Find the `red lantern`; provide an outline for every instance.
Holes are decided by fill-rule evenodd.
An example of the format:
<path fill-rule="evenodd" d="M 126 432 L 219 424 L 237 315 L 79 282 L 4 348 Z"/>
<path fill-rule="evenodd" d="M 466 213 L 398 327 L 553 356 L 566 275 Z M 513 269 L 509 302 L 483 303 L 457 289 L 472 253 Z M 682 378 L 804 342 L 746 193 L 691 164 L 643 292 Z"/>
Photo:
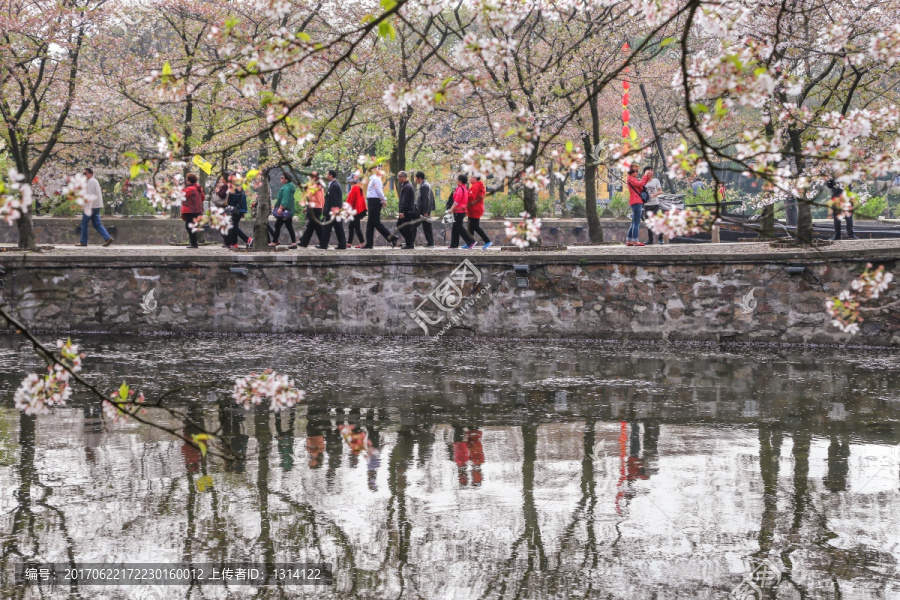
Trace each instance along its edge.
<path fill-rule="evenodd" d="M 623 96 L 622 102 L 623 106 L 628 106 L 630 99 L 630 95 L 626 92 Z"/>
<path fill-rule="evenodd" d="M 622 111 L 622 118 L 623 122 L 627 123 L 629 121 L 630 115 L 628 110 L 627 109 Z"/>
<path fill-rule="evenodd" d="M 628 125 L 624 125 L 622 129 L 622 137 L 624 138 L 628 138 L 630 134 L 630 129 Z"/>
<path fill-rule="evenodd" d="M 628 81 L 624 81 L 623 83 L 623 87 L 626 91 L 627 90 L 630 88 L 630 85 Z"/>

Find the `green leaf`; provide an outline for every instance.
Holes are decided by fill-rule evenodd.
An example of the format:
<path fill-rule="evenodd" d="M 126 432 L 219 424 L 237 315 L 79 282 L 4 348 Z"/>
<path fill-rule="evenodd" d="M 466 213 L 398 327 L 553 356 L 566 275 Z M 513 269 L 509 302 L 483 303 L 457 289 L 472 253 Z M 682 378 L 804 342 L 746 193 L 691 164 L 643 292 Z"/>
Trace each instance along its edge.
<path fill-rule="evenodd" d="M 696 114 L 705 113 L 709 113 L 708 107 L 702 103 L 696 102 L 691 105 L 691 110 Z"/>
<path fill-rule="evenodd" d="M 669 36 L 671 37 L 664 38 L 660 43 L 660 47 L 664 48 L 676 41 L 677 38 L 673 37 Z"/>
<path fill-rule="evenodd" d="M 122 400 L 127 400 L 129 392 L 129 387 L 127 383 L 123 382 L 118 391 L 119 397 Z"/>
<path fill-rule="evenodd" d="M 574 149 L 574 145 L 573 145 L 572 141 L 567 141 L 565 147 L 567 152 L 571 153 Z"/>
<path fill-rule="evenodd" d="M 632 129 L 631 127 L 629 137 L 631 141 L 636 141 L 638 137 L 636 131 L 633 127 Z"/>
<path fill-rule="evenodd" d="M 394 40 L 396 36 L 396 32 L 393 26 L 390 22 L 386 21 L 382 21 L 378 27 L 378 35 L 383 38 L 389 38 L 392 40 Z"/>
<path fill-rule="evenodd" d="M 135 160 L 139 159 L 138 158 L 138 154 L 132 151 L 128 151 L 122 154 L 125 158 L 129 158 Z"/>
<path fill-rule="evenodd" d="M 163 65 L 162 70 L 162 75 L 165 76 L 172 76 L 173 72 L 170 64 L 167 60 Z"/>
<path fill-rule="evenodd" d="M 202 493 L 208 489 L 213 487 L 214 483 L 212 476 L 206 475 L 199 478 L 196 482 L 196 486 L 198 491 Z"/>
<path fill-rule="evenodd" d="M 259 173 L 259 169 L 252 169 L 247 172 L 247 173 L 245 177 L 245 180 L 251 180 L 255 178 Z"/>
<path fill-rule="evenodd" d="M 390 11 L 395 8 L 397 4 L 396 0 L 380 0 L 380 4 L 385 11 Z"/>
<path fill-rule="evenodd" d="M 302 41 L 307 43 L 311 41 L 311 36 L 308 34 L 304 32 L 299 32 L 296 37 Z"/>
<path fill-rule="evenodd" d="M 135 179 L 140 173 L 141 169 L 139 164 L 133 164 L 130 168 L 130 177 L 131 179 Z"/>

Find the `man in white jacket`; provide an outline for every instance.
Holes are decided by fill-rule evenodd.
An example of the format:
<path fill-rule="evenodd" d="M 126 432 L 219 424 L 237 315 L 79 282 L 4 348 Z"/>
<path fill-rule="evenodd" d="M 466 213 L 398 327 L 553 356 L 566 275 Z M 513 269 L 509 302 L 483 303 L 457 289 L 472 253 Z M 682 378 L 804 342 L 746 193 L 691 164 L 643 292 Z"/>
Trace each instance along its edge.
<path fill-rule="evenodd" d="M 93 169 L 88 167 L 84 169 L 83 173 L 87 181 L 86 190 L 86 195 L 88 199 L 83 211 L 81 227 L 81 237 L 80 242 L 74 245 L 81 247 L 87 246 L 88 238 L 88 223 L 90 222 L 104 240 L 103 246 L 109 246 L 113 241 L 110 235 L 101 223 L 100 213 L 103 208 L 103 202 L 102 191 L 99 183 L 93 176 Z"/>
<path fill-rule="evenodd" d="M 397 238 L 392 237 L 390 232 L 381 222 L 381 212 L 386 202 L 386 198 L 383 192 L 383 184 L 381 178 L 383 174 L 380 170 L 370 176 L 367 191 L 367 205 L 368 211 L 366 233 L 366 245 L 363 247 L 369 249 L 373 248 L 375 231 L 381 233 L 392 245 L 396 245 Z"/>

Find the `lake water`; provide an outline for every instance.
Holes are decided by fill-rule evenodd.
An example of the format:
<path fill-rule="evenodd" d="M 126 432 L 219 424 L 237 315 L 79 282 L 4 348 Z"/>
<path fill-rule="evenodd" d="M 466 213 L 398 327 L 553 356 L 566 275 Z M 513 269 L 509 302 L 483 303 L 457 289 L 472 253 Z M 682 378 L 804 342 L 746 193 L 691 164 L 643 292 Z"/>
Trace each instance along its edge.
<path fill-rule="evenodd" d="M 0 537 L 3 598 L 413 598 L 440 599 L 512 598 L 723 599 L 743 584 L 744 598 L 900 599 L 900 355 L 895 353 L 520 341 L 273 337 L 78 339 L 87 355 L 84 372 L 105 390 L 126 380 L 153 399 L 161 396 L 222 437 L 244 460 L 206 459 L 180 439 L 136 423 L 103 424 L 97 404 L 84 394 L 47 416 L 23 417 L 12 406 L 12 394 L 25 374 L 40 364 L 18 338 L 0 338 Z M 56 586 L 16 586 L 9 577 L 16 563 L 229 563 L 329 562 L 335 575 L 332 586 Z M 289 374 L 307 394 L 308 404 L 280 414 L 243 410 L 228 399 L 233 378 L 268 367 Z M 358 434 L 353 448 L 338 430 L 346 423 Z M 189 433 L 178 421 L 160 415 L 175 431 Z"/>

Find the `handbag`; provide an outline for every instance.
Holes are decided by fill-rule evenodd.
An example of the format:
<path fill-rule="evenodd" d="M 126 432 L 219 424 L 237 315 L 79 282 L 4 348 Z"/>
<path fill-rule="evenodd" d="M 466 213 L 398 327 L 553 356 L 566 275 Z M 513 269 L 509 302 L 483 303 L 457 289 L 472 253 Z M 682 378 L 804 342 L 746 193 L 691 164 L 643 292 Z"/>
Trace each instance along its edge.
<path fill-rule="evenodd" d="M 272 209 L 272 214 L 275 218 L 286 219 L 291 219 L 293 215 L 291 211 L 283 207 L 279 206 Z"/>
<path fill-rule="evenodd" d="M 445 211 L 450 211 L 454 204 L 453 192 L 451 194 L 447 201 L 445 205 Z"/>
<path fill-rule="evenodd" d="M 638 194 L 641 199 L 642 203 L 646 203 L 649 201 L 650 197 L 649 193 L 645 190 L 639 192 L 629 183 L 629 187 Z"/>

